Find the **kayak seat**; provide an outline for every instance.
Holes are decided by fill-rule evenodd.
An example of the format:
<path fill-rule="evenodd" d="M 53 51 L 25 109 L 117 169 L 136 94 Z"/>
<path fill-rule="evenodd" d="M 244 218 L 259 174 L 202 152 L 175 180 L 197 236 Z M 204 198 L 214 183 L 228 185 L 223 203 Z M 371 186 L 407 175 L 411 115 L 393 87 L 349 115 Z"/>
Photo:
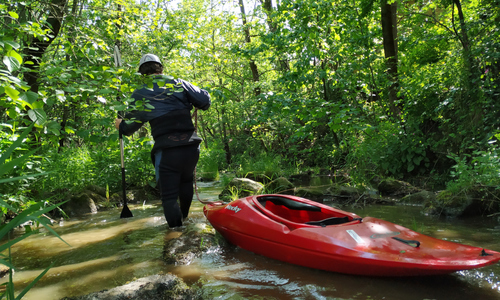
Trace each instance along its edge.
<path fill-rule="evenodd" d="M 295 210 L 314 211 L 320 212 L 321 211 L 321 207 L 316 206 L 291 200 L 287 198 L 274 196 L 269 196 L 267 197 L 263 197 L 259 198 L 259 200 L 260 204 L 264 207 L 266 206 L 266 202 L 269 201 L 276 205 L 281 205 L 289 209 Z"/>
<path fill-rule="evenodd" d="M 349 217 L 345 216 L 346 217 L 333 217 L 317 221 L 313 221 L 305 222 L 305 224 L 312 225 L 320 226 L 325 227 L 329 225 L 336 225 L 345 223 L 349 222 Z"/>
<path fill-rule="evenodd" d="M 288 227 L 296 229 L 308 225 L 307 222 L 320 222 L 329 219 L 333 219 L 345 216 L 343 215 L 339 215 L 329 211 L 325 211 L 322 207 L 311 204 L 298 201 L 284 197 L 272 195 L 267 196 L 262 196 L 256 197 L 257 203 L 264 209 L 260 211 L 272 219 L 280 223 L 287 224 Z M 324 226 L 332 225 L 327 222 L 326 221 Z M 349 220 L 344 221 L 349 223 Z M 323 226 L 320 224 L 317 226 Z"/>

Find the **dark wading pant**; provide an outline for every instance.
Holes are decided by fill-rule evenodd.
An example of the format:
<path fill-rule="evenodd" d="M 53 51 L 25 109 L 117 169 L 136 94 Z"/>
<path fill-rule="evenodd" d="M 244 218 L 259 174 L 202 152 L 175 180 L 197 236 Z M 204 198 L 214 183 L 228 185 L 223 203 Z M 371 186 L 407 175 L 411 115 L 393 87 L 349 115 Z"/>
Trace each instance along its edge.
<path fill-rule="evenodd" d="M 195 145 L 191 145 L 161 149 L 155 153 L 155 165 L 156 179 L 160 190 L 163 209 L 169 227 L 176 227 L 182 225 L 183 218 L 187 218 L 194 193 L 193 189 L 194 171 L 199 158 L 199 145 Z"/>

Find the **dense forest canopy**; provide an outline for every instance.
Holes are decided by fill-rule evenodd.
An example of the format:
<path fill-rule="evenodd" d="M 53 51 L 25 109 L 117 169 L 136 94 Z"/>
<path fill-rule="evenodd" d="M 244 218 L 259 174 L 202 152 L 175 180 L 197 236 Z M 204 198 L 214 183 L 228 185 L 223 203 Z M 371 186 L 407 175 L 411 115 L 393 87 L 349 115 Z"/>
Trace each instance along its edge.
<path fill-rule="evenodd" d="M 187 80 L 210 91 L 213 107 L 197 116 L 198 129 L 205 142 L 199 167 L 203 171 L 237 170 L 242 171 L 320 168 L 347 171 L 357 184 L 367 184 L 373 176 L 411 177 L 428 176 L 437 184 L 473 185 L 498 185 L 497 139 L 500 133 L 500 0 L 389 1 L 385 0 L 319 1 L 288 0 L 224 1 L 192 0 L 168 1 L 35 0 L 21 1 L 4 0 L 0 5 L 1 21 L 0 49 L 2 56 L 0 75 L 0 148 L 4 154 L 30 125 L 34 125 L 16 150 L 2 156 L 4 179 L 18 178 L 2 184 L 0 194 L 12 201 L 25 203 L 42 196 L 42 192 L 60 188 L 71 188 L 94 182 L 104 183 L 115 189 L 119 183 L 118 135 L 112 124 L 117 112 L 126 109 L 132 91 L 145 80 L 136 72 L 139 59 L 144 53 L 156 53 L 162 60 L 169 75 Z M 151 138 L 146 128 L 127 142 L 127 163 L 134 183 L 147 183 L 152 177 L 149 156 Z M 115 65 L 117 49 L 121 55 L 122 66 Z M 14 166 L 5 164 L 20 157 Z M 45 170 L 53 173 L 34 177 Z"/>

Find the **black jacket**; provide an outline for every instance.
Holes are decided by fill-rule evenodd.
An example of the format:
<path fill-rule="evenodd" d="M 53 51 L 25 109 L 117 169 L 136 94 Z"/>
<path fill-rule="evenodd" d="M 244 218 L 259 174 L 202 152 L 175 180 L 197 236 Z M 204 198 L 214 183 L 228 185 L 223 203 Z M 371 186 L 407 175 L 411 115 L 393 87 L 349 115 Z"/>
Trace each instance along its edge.
<path fill-rule="evenodd" d="M 126 114 L 123 122 L 120 123 L 119 129 L 121 133 L 128 136 L 135 132 L 147 122 L 151 123 L 150 124 L 155 144 L 151 152 L 153 156 L 158 149 L 181 146 L 191 144 L 199 144 L 202 140 L 196 133 L 191 118 L 190 110 L 194 107 L 204 110 L 208 109 L 211 104 L 210 96 L 208 92 L 193 85 L 181 79 L 172 79 L 166 76 L 161 75 L 154 77 L 155 81 L 152 88 L 144 87 L 133 92 L 132 97 L 135 101 L 131 104 L 141 106 L 142 110 L 134 110 Z"/>

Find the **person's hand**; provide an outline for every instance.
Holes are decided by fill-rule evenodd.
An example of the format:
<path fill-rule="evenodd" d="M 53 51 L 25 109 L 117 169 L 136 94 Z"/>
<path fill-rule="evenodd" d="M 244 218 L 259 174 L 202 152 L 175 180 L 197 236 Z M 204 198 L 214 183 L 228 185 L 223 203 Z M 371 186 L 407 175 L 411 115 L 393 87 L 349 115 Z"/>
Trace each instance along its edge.
<path fill-rule="evenodd" d="M 122 121 L 122 119 L 117 119 L 119 118 L 115 119 L 115 128 L 118 129 L 119 129 L 119 126 Z"/>

